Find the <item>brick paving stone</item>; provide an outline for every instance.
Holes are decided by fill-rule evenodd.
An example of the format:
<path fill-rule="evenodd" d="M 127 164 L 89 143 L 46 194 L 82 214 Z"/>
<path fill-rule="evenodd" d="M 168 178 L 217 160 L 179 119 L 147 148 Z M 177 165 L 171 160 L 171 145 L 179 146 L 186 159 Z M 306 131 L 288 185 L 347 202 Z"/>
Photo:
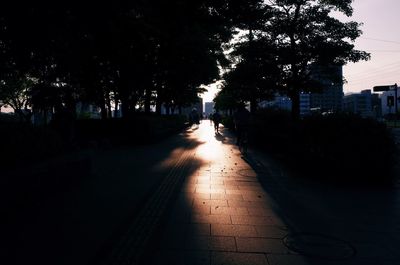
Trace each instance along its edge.
<path fill-rule="evenodd" d="M 251 186 L 243 185 L 239 185 L 237 186 L 239 190 L 251 191 L 253 194 L 256 193 L 263 193 L 264 191 L 264 189 L 260 186 Z"/>
<path fill-rule="evenodd" d="M 287 229 L 284 227 L 280 227 L 268 225 L 256 225 L 255 227 L 254 225 L 256 232 L 257 230 L 257 237 L 272 238 L 281 239 L 285 237 L 288 233 Z"/>
<path fill-rule="evenodd" d="M 234 237 L 222 236 L 194 236 L 186 239 L 185 244 L 184 244 L 186 249 L 195 250 L 205 250 L 226 251 L 237 251 L 236 246 L 235 239 Z"/>
<path fill-rule="evenodd" d="M 243 195 L 243 194 L 247 193 L 246 191 L 235 189 L 230 190 L 232 189 L 226 189 L 225 192 L 227 194 Z"/>
<path fill-rule="evenodd" d="M 242 195 L 240 194 L 211 194 L 211 199 L 215 199 L 228 200 L 237 200 L 242 201 L 244 200 Z"/>
<path fill-rule="evenodd" d="M 208 200 L 204 199 L 194 199 L 194 201 L 193 205 L 196 206 L 203 205 L 207 205 L 213 207 L 220 206 L 218 207 L 223 207 L 223 206 L 227 207 L 228 205 L 228 204 L 227 200 L 222 200 L 212 199 Z"/>
<path fill-rule="evenodd" d="M 194 192 L 198 193 L 202 193 L 219 194 L 225 194 L 225 189 L 219 189 L 203 188 L 199 188 Z"/>
<path fill-rule="evenodd" d="M 283 242 L 279 239 L 257 238 L 253 238 L 237 237 L 236 239 L 237 247 L 239 252 L 260 253 L 286 254 L 290 253 L 288 249 L 284 246 Z"/>
<path fill-rule="evenodd" d="M 276 215 L 272 209 L 270 208 L 264 208 L 260 207 L 258 208 L 250 207 L 246 209 L 248 209 L 249 215 L 254 216 L 274 216 Z"/>
<path fill-rule="evenodd" d="M 226 207 L 224 207 L 214 206 L 216 207 L 211 207 L 211 214 L 217 214 L 236 215 L 245 215 L 245 216 L 249 215 L 247 208 Z"/>
<path fill-rule="evenodd" d="M 211 184 L 210 187 L 212 189 L 226 189 L 227 185 L 223 184 Z M 223 183 L 223 180 L 219 180 L 222 181 Z M 218 181 L 217 179 L 216 181 Z"/>
<path fill-rule="evenodd" d="M 194 193 L 196 190 L 196 184 L 187 184 L 189 185 L 186 185 L 181 189 L 185 192 Z"/>
<path fill-rule="evenodd" d="M 180 232 L 181 230 L 180 231 L 172 230 L 166 230 L 163 235 L 159 243 L 161 249 L 165 250 L 178 249 L 184 249 L 185 245 L 185 240 L 186 236 L 185 233 Z"/>
<path fill-rule="evenodd" d="M 269 264 L 270 265 L 310 265 L 310 262 L 305 257 L 296 255 L 282 255 L 268 254 L 267 257 Z M 322 260 L 319 260 L 320 263 L 312 263 L 316 265 L 319 264 L 324 265 L 326 261 Z"/>
<path fill-rule="evenodd" d="M 232 224 L 237 224 L 242 225 L 240 224 L 249 225 L 273 225 L 274 223 L 270 217 L 266 216 L 236 216 L 232 215 L 231 218 L 232 220 Z"/>
<path fill-rule="evenodd" d="M 202 183 L 200 184 L 194 184 L 195 189 L 209 189 L 211 188 L 211 184 L 209 183 Z"/>
<path fill-rule="evenodd" d="M 185 200 L 202 199 L 211 199 L 211 194 L 209 193 L 194 193 L 182 192 L 177 196 L 181 197 L 179 198 Z"/>
<path fill-rule="evenodd" d="M 154 255 L 156 257 L 152 265 L 210 265 L 210 255 L 211 255 L 210 251 L 160 251 Z"/>
<path fill-rule="evenodd" d="M 251 201 L 242 201 L 228 200 L 228 205 L 232 207 L 240 207 L 255 208 L 266 207 L 271 205 L 267 205 L 265 202 Z M 244 196 L 246 195 L 241 195 Z"/>
<path fill-rule="evenodd" d="M 191 209 L 191 214 L 200 215 L 210 215 L 211 213 L 211 207 L 210 205 L 194 204 Z"/>
<path fill-rule="evenodd" d="M 201 223 L 220 224 L 232 224 L 231 217 L 230 215 L 209 215 L 193 214 L 191 217 L 191 222 L 194 223 Z"/>
<path fill-rule="evenodd" d="M 197 184 L 201 184 L 218 185 L 222 185 L 224 184 L 224 180 L 222 179 L 217 179 L 211 178 L 213 179 L 209 179 L 199 180 L 198 179 Z"/>
<path fill-rule="evenodd" d="M 254 226 L 240 225 L 236 225 L 216 224 L 212 224 L 211 227 L 211 235 L 220 236 L 225 236 L 246 237 L 256 237 L 258 234 Z"/>
<path fill-rule="evenodd" d="M 256 192 L 251 194 L 247 193 L 243 195 L 244 200 L 247 201 L 251 201 L 268 202 L 272 200 L 267 196 L 265 192 L 264 191 L 262 192 Z"/>
<path fill-rule="evenodd" d="M 271 219 L 274 225 L 279 226 L 284 226 L 286 225 L 284 221 L 279 217 L 275 215 L 269 216 Z"/>
<path fill-rule="evenodd" d="M 264 254 L 244 253 L 221 252 L 212 252 L 211 255 L 211 265 L 268 265 L 268 262 Z"/>

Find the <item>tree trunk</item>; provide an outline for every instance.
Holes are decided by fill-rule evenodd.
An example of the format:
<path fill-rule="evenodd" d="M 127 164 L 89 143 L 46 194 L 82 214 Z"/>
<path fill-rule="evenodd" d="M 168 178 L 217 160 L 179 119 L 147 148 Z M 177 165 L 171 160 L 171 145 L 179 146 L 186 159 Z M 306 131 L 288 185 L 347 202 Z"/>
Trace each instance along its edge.
<path fill-rule="evenodd" d="M 128 100 L 122 99 L 121 97 L 121 117 L 123 118 L 127 118 L 129 113 L 129 107 Z"/>
<path fill-rule="evenodd" d="M 161 100 L 157 98 L 156 103 L 156 111 L 157 115 L 161 115 L 162 104 Z"/>
<path fill-rule="evenodd" d="M 250 102 L 250 112 L 254 114 L 255 113 L 256 113 L 258 105 L 257 107 L 257 100 L 255 99 L 251 99 Z"/>
<path fill-rule="evenodd" d="M 144 110 L 146 114 L 150 113 L 151 109 L 151 94 L 152 92 L 150 88 L 147 88 L 145 91 L 145 95 Z"/>
<path fill-rule="evenodd" d="M 300 119 L 300 94 L 298 90 L 296 88 L 291 94 L 290 99 L 291 97 L 292 102 L 292 106 L 291 115 L 293 120 L 296 121 Z"/>
<path fill-rule="evenodd" d="M 105 104 L 101 103 L 103 104 L 100 104 L 100 108 L 101 118 L 103 120 L 107 119 L 107 110 Z"/>
<path fill-rule="evenodd" d="M 44 115 L 44 125 L 47 125 L 47 110 L 46 109 L 42 112 L 45 112 L 43 113 Z"/>
<path fill-rule="evenodd" d="M 114 114 L 114 118 L 118 118 L 119 114 L 118 116 L 119 106 L 118 107 L 119 103 L 119 100 L 116 98 L 114 98 L 115 102 L 114 103 L 114 109 L 115 107 Z"/>

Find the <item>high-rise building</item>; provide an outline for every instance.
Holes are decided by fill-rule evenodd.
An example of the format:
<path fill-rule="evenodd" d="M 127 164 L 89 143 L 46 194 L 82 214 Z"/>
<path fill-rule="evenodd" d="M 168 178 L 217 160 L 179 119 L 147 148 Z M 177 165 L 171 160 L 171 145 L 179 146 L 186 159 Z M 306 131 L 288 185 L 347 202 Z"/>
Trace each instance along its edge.
<path fill-rule="evenodd" d="M 215 104 L 214 102 L 205 102 L 205 109 L 204 111 L 206 116 L 207 116 L 212 113 L 213 113 L 214 108 Z"/>
<path fill-rule="evenodd" d="M 311 93 L 310 98 L 310 108 L 315 109 L 319 109 L 323 112 L 334 112 L 342 110 L 343 98 L 343 73 L 342 66 L 326 66 L 314 65 L 310 67 L 311 75 L 313 79 L 319 82 L 322 86 L 322 90 L 318 93 Z"/>

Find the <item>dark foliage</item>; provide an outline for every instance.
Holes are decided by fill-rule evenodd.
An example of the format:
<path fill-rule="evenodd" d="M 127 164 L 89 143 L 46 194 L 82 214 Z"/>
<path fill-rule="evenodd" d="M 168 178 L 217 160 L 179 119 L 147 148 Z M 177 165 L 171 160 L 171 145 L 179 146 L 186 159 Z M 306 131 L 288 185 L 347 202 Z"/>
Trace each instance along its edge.
<path fill-rule="evenodd" d="M 66 152 L 68 149 L 67 144 L 58 133 L 50 128 L 37 128 L 25 123 L 7 122 L 0 122 L 0 138 L 2 150 L 0 157 L 0 165 L 3 170 L 16 167 L 24 167 L 41 160 L 47 158 Z"/>
<path fill-rule="evenodd" d="M 257 115 L 252 133 L 254 143 L 272 152 L 295 170 L 300 170 L 301 175 L 313 177 L 319 179 L 323 178 L 331 180 L 366 183 L 383 182 L 390 181 L 393 176 L 391 172 L 393 168 L 396 149 L 390 133 L 384 124 L 370 119 L 366 119 L 353 115 L 342 114 L 323 116 L 313 116 L 305 118 L 297 122 L 292 122 L 289 113 L 280 112 L 276 113 L 264 112 Z"/>
<path fill-rule="evenodd" d="M 76 137 L 79 144 L 83 146 L 100 147 L 104 147 L 139 144 L 144 144 L 156 141 L 164 138 L 183 129 L 186 125 L 186 117 L 179 115 L 168 115 L 164 116 L 150 115 L 144 115 L 139 114 L 128 117 L 128 119 L 90 120 L 92 119 L 82 120 L 78 120 L 76 123 Z"/>

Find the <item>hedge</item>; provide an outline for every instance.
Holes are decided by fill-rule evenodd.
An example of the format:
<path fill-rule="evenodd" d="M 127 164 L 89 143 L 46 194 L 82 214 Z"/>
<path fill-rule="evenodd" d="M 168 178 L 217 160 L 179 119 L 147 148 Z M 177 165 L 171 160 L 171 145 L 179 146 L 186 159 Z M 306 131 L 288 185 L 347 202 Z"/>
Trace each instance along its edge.
<path fill-rule="evenodd" d="M 292 121 L 288 113 L 282 112 L 266 112 L 257 114 L 250 133 L 252 142 L 263 148 L 305 176 L 305 175 L 320 179 L 323 178 L 332 180 L 374 182 L 381 181 L 386 182 L 392 180 L 393 174 L 392 170 L 395 162 L 396 149 L 394 141 L 386 125 L 371 119 L 366 119 L 355 115 L 341 114 L 322 116 L 310 116 L 296 122 Z"/>

